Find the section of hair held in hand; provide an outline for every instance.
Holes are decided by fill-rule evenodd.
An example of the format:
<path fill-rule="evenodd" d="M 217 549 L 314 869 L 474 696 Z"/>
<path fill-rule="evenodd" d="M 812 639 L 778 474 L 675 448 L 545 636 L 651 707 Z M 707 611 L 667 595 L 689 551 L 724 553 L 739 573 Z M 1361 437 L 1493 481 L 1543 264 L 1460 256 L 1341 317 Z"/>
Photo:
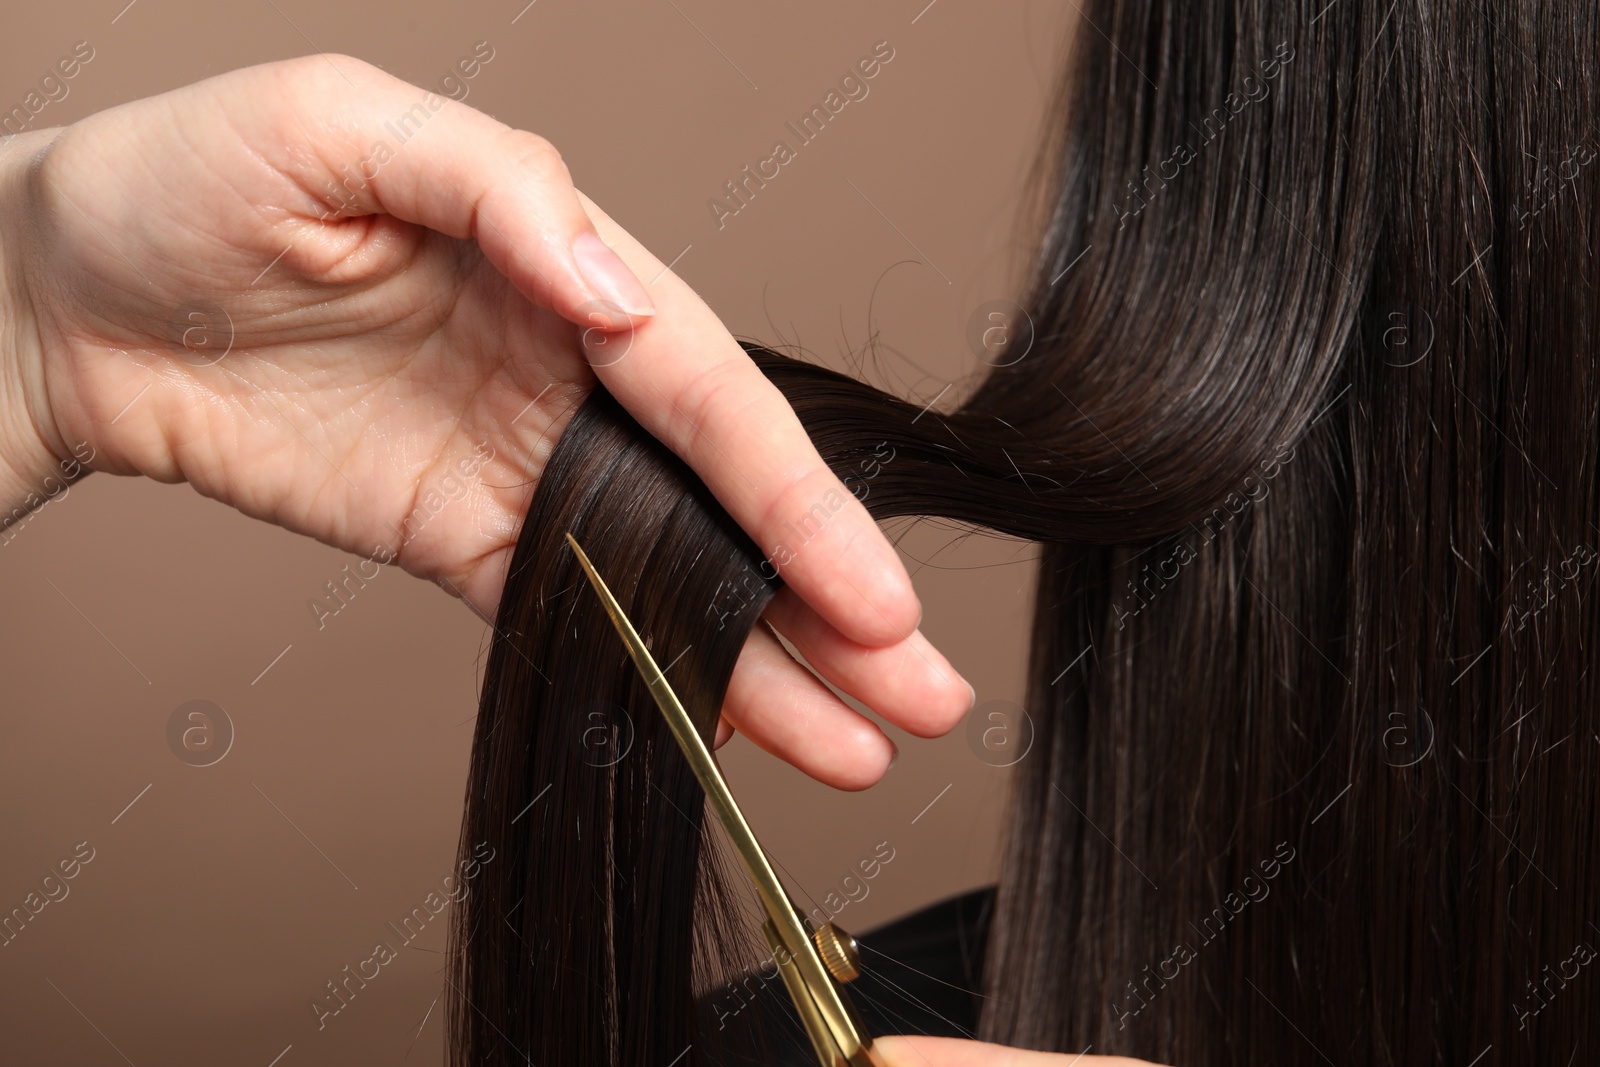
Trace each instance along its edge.
<path fill-rule="evenodd" d="M 596 393 L 575 416 L 549 462 L 512 559 L 485 673 L 463 830 L 491 843 L 501 859 L 456 911 L 450 972 L 452 1055 L 461 1064 L 592 1063 L 666 1063 L 694 1041 L 694 961 L 751 957 L 718 922 L 732 905 L 714 862 L 701 862 L 702 794 L 564 539 L 569 530 L 582 542 L 709 741 L 741 643 L 772 593 L 767 582 L 756 582 L 740 605 L 715 620 L 690 606 L 711 603 L 719 585 L 759 559 L 752 545 L 678 460 L 652 440 L 605 393 Z M 698 893 L 702 925 L 691 926 Z"/>
<path fill-rule="evenodd" d="M 1595 14 L 1581 5 L 1198 2 L 1132 4 L 1086 3 L 1040 170 L 1045 231 L 1027 299 L 1031 347 L 994 367 L 955 414 L 922 409 L 843 376 L 751 347 L 841 478 L 875 469 L 865 503 L 875 516 L 931 515 L 1042 543 L 1027 704 L 1037 738 L 1015 773 L 1008 841 L 985 968 L 983 1037 L 1025 1047 L 1128 1055 L 1165 1063 L 1469 1064 L 1492 1046 L 1497 1064 L 1585 1063 L 1600 1055 L 1587 960 L 1600 940 L 1591 858 L 1600 850 L 1596 575 L 1600 314 L 1600 167 L 1578 165 L 1598 123 Z M 704 833 L 699 790 L 562 539 L 572 529 L 611 584 L 708 737 L 739 648 L 773 591 L 772 568 L 688 471 L 598 392 L 559 441 L 517 545 L 486 670 L 462 843 L 488 841 L 498 854 L 458 913 L 450 969 L 453 1063 L 706 1064 L 759 1053 L 718 1044 L 760 1035 L 703 1022 L 694 995 L 757 953 L 741 880 L 726 878 Z"/>

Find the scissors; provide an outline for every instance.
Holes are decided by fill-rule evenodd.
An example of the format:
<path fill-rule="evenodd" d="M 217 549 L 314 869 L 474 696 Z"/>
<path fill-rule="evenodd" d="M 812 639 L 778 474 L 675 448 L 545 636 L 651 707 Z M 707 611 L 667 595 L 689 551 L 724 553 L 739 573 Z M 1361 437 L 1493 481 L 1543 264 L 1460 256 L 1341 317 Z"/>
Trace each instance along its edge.
<path fill-rule="evenodd" d="M 871 1052 L 872 1041 L 842 986 L 860 976 L 859 950 L 853 937 L 829 923 L 809 934 L 734 798 L 715 759 L 639 635 L 570 531 L 566 536 L 575 555 L 599 597 L 752 880 L 768 917 L 762 930 L 821 1067 L 883 1067 L 883 1061 Z"/>

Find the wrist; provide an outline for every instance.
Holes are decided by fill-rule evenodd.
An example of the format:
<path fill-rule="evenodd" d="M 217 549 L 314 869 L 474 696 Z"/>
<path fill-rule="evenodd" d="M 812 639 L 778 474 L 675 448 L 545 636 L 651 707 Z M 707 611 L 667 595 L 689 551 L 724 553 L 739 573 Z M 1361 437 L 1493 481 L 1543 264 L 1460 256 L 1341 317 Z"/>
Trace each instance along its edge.
<path fill-rule="evenodd" d="M 64 490 L 67 484 L 84 474 L 83 455 L 73 456 L 55 428 L 45 381 L 43 348 L 30 284 L 39 265 L 34 250 L 33 169 L 39 155 L 61 131 L 57 128 L 0 138 L 0 529 L 11 526 Z"/>

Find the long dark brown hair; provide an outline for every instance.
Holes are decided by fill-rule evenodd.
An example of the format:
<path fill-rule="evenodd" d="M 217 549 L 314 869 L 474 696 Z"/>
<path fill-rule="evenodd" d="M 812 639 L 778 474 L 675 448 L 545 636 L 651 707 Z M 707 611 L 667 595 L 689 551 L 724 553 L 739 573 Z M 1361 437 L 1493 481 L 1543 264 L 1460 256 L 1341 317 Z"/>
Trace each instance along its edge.
<path fill-rule="evenodd" d="M 1019 770 L 985 971 L 984 1037 L 1033 1048 L 1125 1054 L 1173 1064 L 1573 1064 L 1600 1058 L 1600 897 L 1600 690 L 1589 657 L 1600 645 L 1595 598 L 1600 317 L 1595 6 L 1538 0 L 1086 3 L 1043 161 L 1048 216 L 1024 310 L 1033 328 L 953 415 L 927 412 L 847 378 L 751 346 L 837 471 L 856 471 L 882 441 L 895 449 L 865 501 L 876 516 L 936 515 L 1041 543 L 1027 707 L 1038 736 Z M 751 958 L 732 931 L 740 901 L 702 837 L 701 796 L 561 538 L 573 530 L 710 732 L 740 646 L 775 588 L 774 569 L 682 465 L 598 391 L 572 421 L 546 469 L 516 549 L 484 681 L 462 843 L 489 841 L 500 856 L 459 910 L 450 973 L 453 1062 L 661 1065 L 715 1055 L 693 997 L 723 961 Z"/>

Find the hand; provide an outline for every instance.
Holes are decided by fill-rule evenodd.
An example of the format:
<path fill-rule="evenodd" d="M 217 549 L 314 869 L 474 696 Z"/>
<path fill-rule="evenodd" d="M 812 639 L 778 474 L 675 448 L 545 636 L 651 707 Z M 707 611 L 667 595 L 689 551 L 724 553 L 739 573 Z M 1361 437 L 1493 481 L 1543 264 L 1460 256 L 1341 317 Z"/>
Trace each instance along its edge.
<path fill-rule="evenodd" d="M 895 552 L 857 501 L 824 466 L 788 405 L 691 289 L 577 191 L 549 143 L 343 56 L 317 56 L 241 70 L 0 145 L 0 210 L 8 216 L 1 279 L 10 302 L 0 360 L 0 498 L 8 511 L 76 451 L 93 469 L 181 482 L 252 515 L 435 581 L 492 620 L 526 502 L 554 442 L 598 376 L 641 423 L 687 461 L 758 544 L 771 547 L 826 491 L 837 490 L 847 504 L 782 572 L 789 587 L 768 616 L 825 676 L 899 725 L 928 737 L 948 730 L 971 705 L 970 689 L 918 632 L 918 601 Z M 759 626 L 740 660 L 725 710 L 726 720 L 814 776 L 845 788 L 865 787 L 886 770 L 893 747 L 876 726 L 849 710 Z"/>
<path fill-rule="evenodd" d="M 873 1050 L 888 1067 L 1154 1067 L 1147 1061 L 1115 1056 L 1057 1054 L 1018 1049 L 989 1043 L 948 1038 L 928 1037 L 887 1036 L 874 1039 Z"/>

